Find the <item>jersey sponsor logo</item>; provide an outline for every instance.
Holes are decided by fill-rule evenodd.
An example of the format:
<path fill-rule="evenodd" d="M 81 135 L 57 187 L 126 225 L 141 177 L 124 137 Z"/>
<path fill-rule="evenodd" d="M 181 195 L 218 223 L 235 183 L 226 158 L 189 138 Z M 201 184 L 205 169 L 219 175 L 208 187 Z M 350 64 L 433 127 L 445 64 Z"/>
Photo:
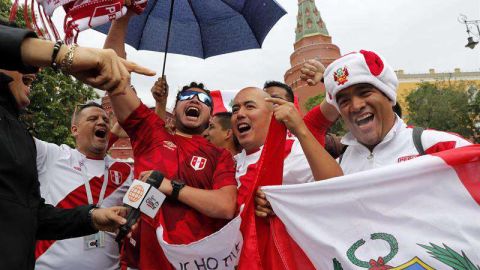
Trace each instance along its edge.
<path fill-rule="evenodd" d="M 197 156 L 193 156 L 191 161 L 190 164 L 193 169 L 197 171 L 199 170 L 203 170 L 205 167 L 207 160 L 206 158 Z"/>
<path fill-rule="evenodd" d="M 419 156 L 417 155 L 407 155 L 409 156 L 405 156 L 398 158 L 397 163 L 404 162 L 415 158 Z"/>
<path fill-rule="evenodd" d="M 112 182 L 117 185 L 120 185 L 122 182 L 123 176 L 121 172 L 113 170 L 110 170 L 109 172 L 110 176 L 109 177 Z"/>
<path fill-rule="evenodd" d="M 175 150 L 177 146 L 172 142 L 170 141 L 163 141 L 163 146 L 168 149 L 171 150 Z"/>

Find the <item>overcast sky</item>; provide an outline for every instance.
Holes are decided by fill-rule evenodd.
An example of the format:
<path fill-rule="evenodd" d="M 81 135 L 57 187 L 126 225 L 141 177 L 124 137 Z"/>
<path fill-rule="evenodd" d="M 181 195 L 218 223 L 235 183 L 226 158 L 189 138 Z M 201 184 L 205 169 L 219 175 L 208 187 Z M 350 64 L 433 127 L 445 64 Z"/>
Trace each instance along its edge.
<path fill-rule="evenodd" d="M 462 71 L 480 71 L 480 45 L 473 50 L 464 47 L 467 42 L 466 26 L 457 21 L 459 14 L 465 14 L 469 20 L 480 20 L 480 0 L 326 0 L 315 1 L 334 43 L 340 48 L 342 54 L 362 49 L 374 50 L 383 55 L 395 70 L 402 69 L 407 73 L 425 73 L 432 67 L 438 72 L 450 72 L 459 67 Z M 166 72 L 171 92 L 192 81 L 204 82 L 209 89 L 235 90 L 248 86 L 262 86 L 265 80 L 283 80 L 284 72 L 290 68 L 289 58 L 293 50 L 298 0 L 277 0 L 288 12 L 273 28 L 265 40 L 262 49 L 239 52 L 213 57 L 206 60 L 170 54 L 168 58 Z M 129 59 L 162 73 L 163 53 L 144 51 L 137 51 L 128 46 L 127 51 Z M 133 76 L 133 83 L 136 87 L 140 97 L 148 104 L 154 104 L 149 90 L 156 78 L 149 78 L 141 76 Z M 105 36 L 92 30 L 80 33 L 79 44 L 86 46 L 102 47 Z M 55 12 L 55 22 L 63 22 L 63 14 Z M 56 24 L 60 30 L 62 24 Z"/>

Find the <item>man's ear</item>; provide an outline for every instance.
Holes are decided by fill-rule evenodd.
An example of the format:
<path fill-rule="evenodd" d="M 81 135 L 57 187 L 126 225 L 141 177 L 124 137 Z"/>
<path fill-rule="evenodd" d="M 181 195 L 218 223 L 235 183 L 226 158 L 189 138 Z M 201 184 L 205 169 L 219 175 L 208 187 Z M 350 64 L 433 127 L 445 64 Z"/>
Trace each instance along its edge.
<path fill-rule="evenodd" d="M 76 137 L 78 134 L 78 128 L 77 126 L 73 124 L 71 127 L 71 133 L 73 137 Z"/>
<path fill-rule="evenodd" d="M 233 134 L 233 130 L 230 128 L 231 129 L 227 129 L 226 132 L 227 136 L 226 134 L 226 140 L 230 140 L 232 138 Z"/>

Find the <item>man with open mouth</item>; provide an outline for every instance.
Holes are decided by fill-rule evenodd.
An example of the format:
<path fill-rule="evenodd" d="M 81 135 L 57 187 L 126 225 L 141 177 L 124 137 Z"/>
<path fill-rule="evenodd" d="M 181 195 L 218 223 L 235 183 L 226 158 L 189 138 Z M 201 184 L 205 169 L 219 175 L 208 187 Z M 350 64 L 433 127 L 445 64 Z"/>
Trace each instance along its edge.
<path fill-rule="evenodd" d="M 85 104 L 77 105 L 71 121 L 71 130 L 77 148 L 73 149 L 66 145 L 58 145 L 35 139 L 37 151 L 37 167 L 39 178 L 41 195 L 48 203 L 61 208 L 68 208 L 81 205 L 93 204 L 99 207 L 106 207 L 122 205 L 122 200 L 132 181 L 133 170 L 129 164 L 115 160 L 106 154 L 110 129 L 107 114 L 100 104 L 92 102 Z M 43 270 L 52 269 L 119 269 L 119 251 L 114 235 L 100 232 L 92 235 L 65 240 L 51 241 L 42 240 L 37 242 L 35 253 L 36 257 L 35 269 Z"/>
<path fill-rule="evenodd" d="M 165 177 L 158 189 L 167 196 L 155 219 L 143 216 L 139 223 L 139 238 L 125 243 L 122 259 L 122 267 L 145 269 L 175 269 L 167 260 L 157 238 L 156 229 L 161 223 L 170 244 L 188 244 L 203 238 L 219 230 L 235 216 L 237 189 L 234 177 L 235 165 L 231 155 L 227 150 L 218 148 L 206 140 L 201 134 L 207 128 L 213 108 L 212 98 L 203 84 L 192 83 L 183 87 L 177 95 L 173 116 L 175 124 L 173 134 L 167 130 L 165 121 L 143 104 L 130 87 L 109 93 L 113 109 L 119 123 L 131 139 L 135 163 L 135 175 L 138 179 L 141 172 L 155 170 L 160 171 Z M 125 16 L 113 22 L 104 45 L 105 48 L 113 48 L 119 56 L 126 57 L 124 44 L 129 19 L 133 14 L 130 10 Z"/>
<path fill-rule="evenodd" d="M 268 133 L 268 128 L 273 115 L 277 121 L 283 122 L 294 136 L 288 136 L 285 146 L 285 152 L 284 161 L 283 184 L 296 184 L 314 181 L 342 175 L 341 169 L 335 161 L 325 150 L 311 132 L 313 128 L 304 123 L 293 103 L 279 98 L 273 98 L 266 92 L 261 89 L 253 87 L 248 87 L 238 92 L 233 101 L 232 110 L 232 126 L 234 134 L 243 148 L 242 152 L 236 155 L 235 159 L 237 163 L 236 174 L 237 181 L 240 185 L 238 199 L 240 203 L 253 192 L 252 187 L 253 183 L 244 179 L 248 169 L 252 164 L 256 164 L 259 158 Z"/>
<path fill-rule="evenodd" d="M 397 96 L 398 78 L 390 65 L 375 52 L 362 50 L 361 51 L 348 54 L 338 59 L 329 65 L 325 71 L 324 81 L 326 90 L 326 101 L 336 109 L 331 110 L 318 120 L 327 119 L 333 122 L 340 115 L 349 131 L 341 141 L 347 147 L 340 159 L 340 164 L 345 174 L 367 170 L 407 161 L 424 154 L 430 154 L 472 144 L 458 135 L 445 132 L 427 129 L 419 133 L 417 146 L 415 141 L 414 128 L 408 127 L 392 108 L 396 104 Z M 312 86 L 321 80 L 314 81 L 312 76 L 308 76 Z M 325 102 L 319 106 L 329 106 Z M 316 73 L 311 71 L 310 75 Z"/>

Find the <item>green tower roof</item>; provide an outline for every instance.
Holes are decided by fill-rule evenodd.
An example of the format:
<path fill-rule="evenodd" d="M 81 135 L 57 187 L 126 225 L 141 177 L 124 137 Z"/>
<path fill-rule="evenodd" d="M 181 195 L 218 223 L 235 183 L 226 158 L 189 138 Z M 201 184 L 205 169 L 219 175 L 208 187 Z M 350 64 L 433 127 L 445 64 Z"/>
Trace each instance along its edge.
<path fill-rule="evenodd" d="M 299 3 L 297 19 L 297 26 L 295 31 L 296 35 L 296 41 L 298 41 L 305 37 L 316 35 L 320 35 L 329 36 L 329 34 L 325 24 L 321 17 L 320 13 L 316 7 L 314 0 L 299 0 Z"/>

